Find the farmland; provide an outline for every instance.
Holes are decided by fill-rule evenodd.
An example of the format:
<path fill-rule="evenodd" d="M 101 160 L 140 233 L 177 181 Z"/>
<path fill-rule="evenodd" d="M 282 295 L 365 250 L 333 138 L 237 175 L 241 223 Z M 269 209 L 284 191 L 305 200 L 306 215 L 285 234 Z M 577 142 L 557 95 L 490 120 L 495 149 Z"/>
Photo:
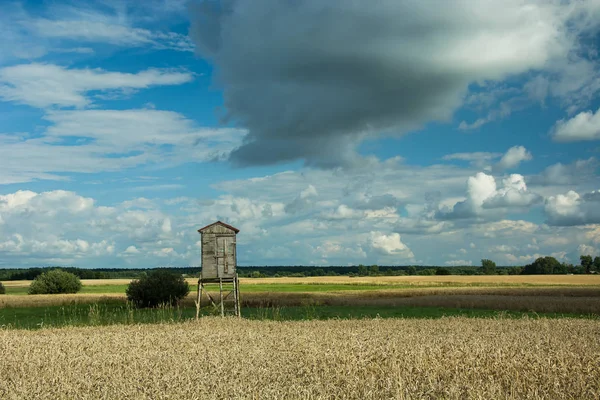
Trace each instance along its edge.
<path fill-rule="evenodd" d="M 195 322 L 195 285 L 179 307 L 139 310 L 126 303 L 124 292 L 129 280 L 82 280 L 83 288 L 79 294 L 47 295 L 26 295 L 30 281 L 5 281 L 7 294 L 0 296 L 0 377 L 0 398 L 12 399 L 43 398 L 157 398 L 157 393 L 166 398 L 354 398 L 359 399 L 412 398 L 512 398 L 595 399 L 600 395 L 600 276 L 589 275 L 543 276 L 406 276 L 374 277 L 249 278 L 241 280 L 242 318 L 218 318 L 213 307 L 203 307 L 201 320 Z M 214 379 L 226 375 L 227 380 Z"/>
<path fill-rule="evenodd" d="M 494 317 L 499 312 L 511 312 L 513 316 L 538 315 L 549 317 L 576 316 L 597 318 L 600 313 L 600 275 L 538 275 L 534 276 L 390 276 L 368 277 L 247 278 L 241 280 L 242 313 L 246 318 L 280 318 L 284 319 L 323 318 L 402 317 L 440 317 L 445 315 Z M 46 326 L 84 325 L 94 323 L 105 325 L 115 323 L 159 322 L 165 319 L 183 321 L 194 317 L 195 279 L 188 279 L 192 291 L 176 310 L 147 311 L 134 310 L 126 304 L 125 292 L 129 279 L 82 280 L 83 288 L 79 294 L 49 295 L 26 295 L 30 281 L 5 281 L 7 294 L 0 297 L 0 325 L 16 328 L 32 328 Z M 202 314 L 210 314 L 214 310 L 206 304 Z"/>
<path fill-rule="evenodd" d="M 165 324 L 55 329 L 45 329 L 43 334 L 33 331 L 0 330 L 0 354 L 4 355 L 0 368 L 0 399 L 132 398 L 239 398 L 243 399 L 322 398 L 377 399 L 388 398 L 442 398 L 451 399 L 500 398 L 595 399 L 600 396 L 600 339 L 598 321 L 581 319 L 469 319 L 457 317 L 419 320 L 393 319 L 306 321 L 257 321 L 208 317 L 197 323 Z"/>

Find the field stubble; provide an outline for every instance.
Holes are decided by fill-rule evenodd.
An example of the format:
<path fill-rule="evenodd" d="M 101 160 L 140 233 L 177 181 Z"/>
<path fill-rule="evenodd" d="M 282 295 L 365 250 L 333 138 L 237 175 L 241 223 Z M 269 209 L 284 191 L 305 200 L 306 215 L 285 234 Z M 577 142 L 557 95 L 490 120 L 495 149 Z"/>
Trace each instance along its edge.
<path fill-rule="evenodd" d="M 532 399 L 600 399 L 600 323 L 596 320 L 566 319 L 483 319 L 445 318 L 434 320 L 413 320 L 393 319 L 284 322 L 205 318 L 198 322 L 175 324 L 120 326 L 22 331 L 0 330 L 0 399 L 17 399 L 118 398 L 122 399 L 163 398 L 214 399 L 228 398 L 253 399 L 477 399 L 483 398 Z"/>

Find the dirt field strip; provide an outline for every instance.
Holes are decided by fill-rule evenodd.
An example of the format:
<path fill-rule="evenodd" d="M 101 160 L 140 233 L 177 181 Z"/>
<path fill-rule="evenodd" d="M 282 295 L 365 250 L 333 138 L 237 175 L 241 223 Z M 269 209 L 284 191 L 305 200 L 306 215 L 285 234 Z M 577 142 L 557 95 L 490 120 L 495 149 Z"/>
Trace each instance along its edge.
<path fill-rule="evenodd" d="M 518 399 L 600 399 L 600 321 L 575 319 L 550 320 L 542 319 L 481 319 L 445 318 L 432 320 L 377 319 L 373 320 L 280 322 L 211 318 L 204 318 L 198 323 L 73 328 L 32 331 L 0 331 L 0 399 L 154 399 L 165 398 L 209 399 Z"/>

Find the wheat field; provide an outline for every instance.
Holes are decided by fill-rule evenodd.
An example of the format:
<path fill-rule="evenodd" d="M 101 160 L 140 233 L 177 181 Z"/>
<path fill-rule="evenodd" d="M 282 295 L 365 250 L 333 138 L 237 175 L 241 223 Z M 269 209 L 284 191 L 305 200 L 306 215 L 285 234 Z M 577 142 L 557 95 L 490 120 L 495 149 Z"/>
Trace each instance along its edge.
<path fill-rule="evenodd" d="M 240 278 L 240 284 L 365 284 L 393 284 L 397 285 L 432 286 L 444 284 L 454 284 L 467 285 L 471 284 L 502 285 L 573 285 L 577 286 L 586 285 L 593 285 L 600 286 L 600 274 L 592 275 L 474 275 L 406 276 L 372 276 L 359 277 L 337 276 L 307 277 L 254 278 Z M 189 279 L 190 283 L 196 283 L 197 279 Z"/>
<path fill-rule="evenodd" d="M 0 398 L 5 399 L 272 399 L 599 399 L 600 392 L 600 322 L 596 320 L 568 319 L 481 319 L 445 318 L 434 320 L 414 320 L 392 319 L 283 322 L 211 318 L 189 323 L 53 329 L 34 331 L 0 330 Z"/>
<path fill-rule="evenodd" d="M 240 284 L 244 285 L 279 284 L 356 284 L 421 286 L 452 285 L 516 285 L 553 286 L 557 285 L 572 286 L 600 286 L 600 274 L 592 275 L 458 275 L 436 276 L 371 276 L 359 277 L 337 276 L 301 277 L 255 278 L 240 278 Z M 132 279 L 81 279 L 83 286 L 110 285 L 127 285 Z M 7 287 L 28 287 L 32 281 L 21 280 L 19 281 L 1 281 Z M 188 284 L 197 284 L 197 278 L 186 278 Z"/>

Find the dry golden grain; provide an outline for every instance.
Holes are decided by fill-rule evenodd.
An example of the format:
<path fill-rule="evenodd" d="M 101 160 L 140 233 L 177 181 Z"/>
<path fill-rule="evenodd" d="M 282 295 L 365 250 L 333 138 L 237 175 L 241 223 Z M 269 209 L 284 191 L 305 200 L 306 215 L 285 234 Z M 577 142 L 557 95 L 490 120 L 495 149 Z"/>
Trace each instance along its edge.
<path fill-rule="evenodd" d="M 596 320 L 488 319 L 445 318 L 434 320 L 341 320 L 290 322 L 254 321 L 234 319 L 205 318 L 196 323 L 54 329 L 35 331 L 0 330 L 0 399 L 277 399 L 599 399 L 600 393 L 600 322 Z"/>
<path fill-rule="evenodd" d="M 457 275 L 439 276 L 387 276 L 365 277 L 332 276 L 318 277 L 301 277 L 297 278 L 291 277 L 269 278 L 240 278 L 240 284 L 267 284 L 271 283 L 284 284 L 356 284 L 402 284 L 420 286 L 426 285 L 455 284 L 463 285 L 468 284 L 488 284 L 493 286 L 498 284 L 511 285 L 521 285 L 525 284 L 536 285 L 593 285 L 600 286 L 600 274 L 595 275 L 487 275 L 461 276 Z M 197 279 L 190 279 L 190 282 L 196 283 Z"/>
<path fill-rule="evenodd" d="M 388 285 L 431 286 L 446 285 L 467 285 L 471 284 L 492 286 L 497 285 L 536 285 L 540 286 L 549 285 L 584 286 L 588 285 L 600 286 L 600 274 L 593 275 L 489 275 L 461 276 L 456 275 L 444 276 L 393 276 L 359 277 L 338 276 L 310 277 L 251 278 L 240 278 L 240 283 L 244 285 L 253 284 L 365 284 Z M 105 285 L 127 285 L 132 279 L 85 279 L 81 282 L 84 286 Z M 32 281 L 22 281 L 3 281 L 4 286 L 21 287 L 28 287 Z M 186 278 L 188 284 L 197 284 L 197 278 Z"/>
<path fill-rule="evenodd" d="M 0 308 L 7 307 L 40 307 L 86 303 L 92 303 L 112 299 L 121 299 L 125 302 L 126 298 L 124 294 L 49 294 L 47 295 L 4 295 L 0 296 Z"/>

